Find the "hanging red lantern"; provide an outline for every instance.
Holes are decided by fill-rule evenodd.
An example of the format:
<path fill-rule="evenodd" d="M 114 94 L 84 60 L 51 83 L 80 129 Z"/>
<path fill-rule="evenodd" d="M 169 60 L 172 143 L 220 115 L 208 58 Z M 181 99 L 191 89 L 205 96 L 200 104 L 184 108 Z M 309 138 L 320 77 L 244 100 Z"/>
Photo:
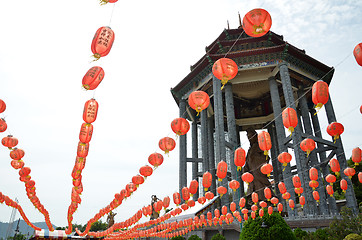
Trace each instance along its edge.
<path fill-rule="evenodd" d="M 10 149 L 11 149 L 17 145 L 18 143 L 18 139 L 12 136 L 13 135 L 8 135 L 8 136 L 3 138 L 2 141 L 2 145 L 9 148 Z"/>
<path fill-rule="evenodd" d="M 282 115 L 283 125 L 288 129 L 291 134 L 294 132 L 294 128 L 297 126 L 298 122 L 298 117 L 296 112 L 295 109 L 291 108 L 287 108 L 283 110 Z"/>
<path fill-rule="evenodd" d="M 220 58 L 213 64 L 212 71 L 214 76 L 220 80 L 222 85 L 221 90 L 222 90 L 224 86 L 228 81 L 232 79 L 236 76 L 238 72 L 238 68 L 236 63 L 231 59 L 227 58 Z"/>
<path fill-rule="evenodd" d="M 136 185 L 131 182 L 132 183 L 128 183 L 125 188 L 126 190 L 132 194 L 133 192 L 137 190 L 137 189 Z"/>
<path fill-rule="evenodd" d="M 234 163 L 237 167 L 237 171 L 240 171 L 245 164 L 246 160 L 246 154 L 244 149 L 240 147 L 241 148 L 237 148 L 234 153 Z"/>
<path fill-rule="evenodd" d="M 333 138 L 335 142 L 344 131 L 344 127 L 341 123 L 335 122 L 333 122 L 327 126 L 327 132 L 330 136 L 334 137 Z"/>
<path fill-rule="evenodd" d="M 191 195 L 191 197 L 195 194 L 197 193 L 198 187 L 199 184 L 197 180 L 193 180 L 190 182 L 189 191 Z"/>
<path fill-rule="evenodd" d="M 362 43 L 360 43 L 356 45 L 353 52 L 355 58 L 357 63 L 361 66 L 362 66 Z"/>
<path fill-rule="evenodd" d="M 301 149 L 305 152 L 307 153 L 307 157 L 309 156 L 310 152 L 314 150 L 316 145 L 316 144 L 314 140 L 309 138 L 307 138 L 303 140 L 300 144 Z"/>
<path fill-rule="evenodd" d="M 190 125 L 188 121 L 184 118 L 177 118 L 172 121 L 171 126 L 172 131 L 176 133 L 176 135 L 181 136 L 179 135 L 184 135 L 189 131 L 190 127 Z"/>
<path fill-rule="evenodd" d="M 316 110 L 319 111 L 322 107 L 324 105 L 328 102 L 329 98 L 329 94 L 328 85 L 327 83 L 321 80 L 319 80 L 313 84 L 312 91 L 312 100 L 313 102 L 316 106 Z"/>
<path fill-rule="evenodd" d="M 271 164 L 267 163 L 266 163 L 262 165 L 260 171 L 261 169 L 261 172 L 269 177 L 271 172 L 273 171 L 273 166 Z"/>
<path fill-rule="evenodd" d="M 86 161 L 86 158 L 78 157 L 77 155 L 75 162 L 74 168 L 81 171 L 84 169 Z"/>
<path fill-rule="evenodd" d="M 153 170 L 150 166 L 146 165 L 144 166 L 139 169 L 139 173 L 144 177 L 146 178 L 147 177 L 151 175 L 152 175 L 153 171 Z"/>
<path fill-rule="evenodd" d="M 187 204 L 190 208 L 195 206 L 195 201 L 191 199 L 192 200 L 188 200 L 187 203 Z"/>
<path fill-rule="evenodd" d="M 332 184 L 336 181 L 336 177 L 332 174 L 328 174 L 325 179 L 326 179 L 327 182 L 331 184 L 329 185 L 334 185 Z"/>
<path fill-rule="evenodd" d="M 173 199 L 174 203 L 178 206 L 181 202 L 181 198 L 180 193 L 176 192 L 173 194 Z"/>
<path fill-rule="evenodd" d="M 287 167 L 287 165 L 292 159 L 292 155 L 287 152 L 283 152 L 278 155 L 278 160 L 281 164 L 282 162 L 283 168 L 284 166 L 283 170 L 284 172 L 286 165 Z"/>
<path fill-rule="evenodd" d="M 101 67 L 97 66 L 94 66 L 90 68 L 85 75 L 82 80 L 82 86 L 87 90 L 92 90 L 96 89 L 103 79 L 105 74 L 104 75 L 104 71 Z"/>
<path fill-rule="evenodd" d="M 344 173 L 350 180 L 355 174 L 355 169 L 353 168 L 348 167 L 348 169 L 347 167 L 344 171 Z"/>
<path fill-rule="evenodd" d="M 270 198 L 272 199 L 270 200 L 273 205 L 276 206 L 277 203 L 278 205 L 279 199 L 275 197 L 272 197 L 274 198 Z"/>
<path fill-rule="evenodd" d="M 219 186 L 217 189 L 217 191 L 220 195 L 221 198 L 224 194 L 228 193 L 227 192 L 227 189 L 223 186 Z"/>
<path fill-rule="evenodd" d="M 301 186 L 300 188 L 296 188 L 294 189 L 296 194 L 298 194 L 299 197 L 304 191 L 304 190 Z"/>
<path fill-rule="evenodd" d="M 293 200 L 291 199 L 289 199 L 288 204 L 289 202 L 289 206 L 293 211 L 295 207 L 295 204 Z"/>
<path fill-rule="evenodd" d="M 352 160 L 355 164 L 355 166 L 358 166 L 359 164 L 362 160 L 362 150 L 358 147 L 357 147 L 353 149 L 352 152 Z"/>
<path fill-rule="evenodd" d="M 259 200 L 258 198 L 258 194 L 255 192 L 253 192 L 252 195 L 252 201 L 254 202 L 255 206 Z"/>
<path fill-rule="evenodd" d="M 231 202 L 230 205 L 230 210 L 231 212 L 235 212 L 236 210 L 236 204 L 233 202 Z"/>
<path fill-rule="evenodd" d="M 270 188 L 266 187 L 264 189 L 264 195 L 267 200 L 270 201 L 270 200 L 272 196 L 272 194 Z"/>
<path fill-rule="evenodd" d="M 2 118 L 0 118 L 0 132 L 5 132 L 7 128 L 7 126 L 6 121 Z"/>
<path fill-rule="evenodd" d="M 246 200 L 243 196 L 241 199 L 240 197 L 239 204 L 240 208 L 244 208 L 244 207 L 246 203 Z"/>
<path fill-rule="evenodd" d="M 156 168 L 162 164 L 164 159 L 162 155 L 158 153 L 152 153 L 148 158 L 148 162 L 153 166 L 155 167 L 153 168 Z"/>
<path fill-rule="evenodd" d="M 204 196 L 198 198 L 198 202 L 203 205 L 206 201 L 206 197 L 202 197 Z"/>
<path fill-rule="evenodd" d="M 318 204 L 319 202 L 320 197 L 318 191 L 313 191 L 313 197 L 317 202 Z"/>
<path fill-rule="evenodd" d="M 256 214 L 255 211 L 252 211 L 251 214 L 251 218 L 254 220 L 256 218 Z"/>
<path fill-rule="evenodd" d="M 227 163 L 224 161 L 220 161 L 217 166 L 217 169 L 216 174 L 218 177 L 218 181 L 223 181 L 221 180 L 227 176 Z"/>
<path fill-rule="evenodd" d="M 265 210 L 261 209 L 260 208 L 259 213 L 260 218 L 262 218 L 264 215 L 264 211 Z"/>
<path fill-rule="evenodd" d="M 283 194 L 287 192 L 286 186 L 285 186 L 284 182 L 279 182 L 278 187 L 281 194 Z"/>
<path fill-rule="evenodd" d="M 189 95 L 188 102 L 189 106 L 197 112 L 197 115 L 203 110 L 207 108 L 209 106 L 210 102 L 210 101 L 209 97 L 207 93 L 203 91 L 194 91 Z"/>
<path fill-rule="evenodd" d="M 5 102 L 1 99 L 0 100 L 0 113 L 2 113 L 6 110 L 6 106 Z"/>
<path fill-rule="evenodd" d="M 190 193 L 188 188 L 187 187 L 183 187 L 181 191 L 183 200 L 185 200 L 187 202 L 190 198 Z"/>
<path fill-rule="evenodd" d="M 289 192 L 285 192 L 282 196 L 282 198 L 286 200 L 290 199 L 291 195 Z"/>
<path fill-rule="evenodd" d="M 222 206 L 221 211 L 222 215 L 226 216 L 224 215 L 226 215 L 228 210 L 226 206 Z"/>
<path fill-rule="evenodd" d="M 77 156 L 81 158 L 83 158 L 87 157 L 89 150 L 89 143 L 84 143 L 80 142 L 78 143 L 77 152 Z"/>
<path fill-rule="evenodd" d="M 250 11 L 244 16 L 242 26 L 246 34 L 252 37 L 260 37 L 265 35 L 270 29 L 272 24 L 272 20 L 270 15 L 266 10 L 259 8 L 257 8 Z"/>
<path fill-rule="evenodd" d="M 91 141 L 93 130 L 93 125 L 89 123 L 83 123 L 80 130 L 79 137 L 80 142 L 85 143 L 89 143 Z"/>
<path fill-rule="evenodd" d="M 83 113 L 83 120 L 87 123 L 93 123 L 96 119 L 97 118 L 98 106 L 99 106 L 97 101 L 93 98 L 85 102 Z"/>
<path fill-rule="evenodd" d="M 209 191 L 205 193 L 205 196 L 207 200 L 210 200 L 214 198 L 214 194 L 211 192 Z"/>
<path fill-rule="evenodd" d="M 240 187 L 240 183 L 238 181 L 234 180 L 233 180 L 229 182 L 229 187 L 233 190 L 234 194 L 237 188 L 238 189 Z"/>
<path fill-rule="evenodd" d="M 299 204 L 300 202 L 302 209 L 304 207 L 305 203 L 305 197 L 304 196 L 300 196 L 299 199 Z"/>
<path fill-rule="evenodd" d="M 268 152 L 271 148 L 272 147 L 271 140 L 269 133 L 265 131 L 263 131 L 258 134 L 258 142 L 260 149 L 264 151 L 264 155 L 268 156 Z"/>
<path fill-rule="evenodd" d="M 24 161 L 20 160 L 12 160 L 11 162 L 11 166 L 15 169 L 21 169 L 24 165 L 25 164 Z"/>
<path fill-rule="evenodd" d="M 113 30 L 109 27 L 103 26 L 105 27 L 100 27 L 96 32 L 93 38 L 91 46 L 92 53 L 94 54 L 93 57 L 97 60 L 101 57 L 103 57 L 107 55 L 110 51 L 112 47 L 114 40 L 115 36 Z"/>
<path fill-rule="evenodd" d="M 189 207 L 186 203 L 185 203 L 181 205 L 182 210 L 186 211 Z"/>
<path fill-rule="evenodd" d="M 176 144 L 175 140 L 169 137 L 166 137 L 162 138 L 159 142 L 159 148 L 165 152 L 165 154 L 167 154 L 175 148 Z"/>
<path fill-rule="evenodd" d="M 362 172 L 359 172 L 358 175 L 359 182 L 362 183 Z"/>
<path fill-rule="evenodd" d="M 312 167 L 313 168 L 310 168 L 309 172 L 309 176 L 311 180 L 313 180 L 317 181 L 318 179 L 318 170 L 316 168 Z"/>
<path fill-rule="evenodd" d="M 138 175 L 132 177 L 132 182 L 138 187 L 139 185 L 144 183 L 144 178 L 142 176 Z"/>
<path fill-rule="evenodd" d="M 301 182 L 299 176 L 293 176 L 292 180 L 293 182 L 293 186 L 296 188 L 300 188 L 301 186 Z"/>
<path fill-rule="evenodd" d="M 17 148 L 13 148 L 13 149 L 10 153 L 10 157 L 14 160 L 21 160 L 21 158 L 23 158 L 25 154 L 25 152 L 21 149 Z"/>
<path fill-rule="evenodd" d="M 211 185 L 212 181 L 212 175 L 211 173 L 207 171 L 207 173 L 206 171 L 203 175 L 202 183 L 205 191 L 206 192 Z"/>
<path fill-rule="evenodd" d="M 248 172 L 244 172 L 246 173 L 242 174 L 242 180 L 248 184 L 252 182 L 254 180 L 254 176 L 250 173 Z"/>
<path fill-rule="evenodd" d="M 337 175 L 335 176 L 339 176 L 340 167 L 339 162 L 338 160 L 334 158 L 335 159 L 331 159 L 329 162 L 329 166 L 330 164 L 331 170 Z"/>
<path fill-rule="evenodd" d="M 314 191 L 319 185 L 318 181 L 314 180 L 312 180 L 309 182 L 309 185 Z"/>
<path fill-rule="evenodd" d="M 278 203 L 277 208 L 279 213 L 281 213 L 283 210 L 283 205 L 280 203 Z"/>
<path fill-rule="evenodd" d="M 333 197 L 334 191 L 332 186 L 331 185 L 327 185 L 326 188 L 327 193 L 331 196 L 329 197 Z"/>
<path fill-rule="evenodd" d="M 267 207 L 267 203 L 264 201 L 260 201 L 259 203 L 260 207 L 265 208 Z"/>
<path fill-rule="evenodd" d="M 272 206 L 269 206 L 268 209 L 268 213 L 270 216 L 273 212 L 274 211 Z"/>
<path fill-rule="evenodd" d="M 29 175 L 31 171 L 32 170 L 28 167 L 24 167 L 20 169 L 19 174 L 21 177 L 24 177 Z"/>

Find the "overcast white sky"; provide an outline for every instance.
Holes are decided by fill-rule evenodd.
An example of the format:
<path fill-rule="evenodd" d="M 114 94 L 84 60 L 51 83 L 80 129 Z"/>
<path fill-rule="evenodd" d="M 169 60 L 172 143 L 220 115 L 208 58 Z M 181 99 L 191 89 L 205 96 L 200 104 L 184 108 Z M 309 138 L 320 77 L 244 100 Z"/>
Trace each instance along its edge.
<path fill-rule="evenodd" d="M 283 36 L 290 44 L 305 50 L 307 54 L 328 65 L 336 67 L 330 90 L 338 120 L 345 126 L 345 132 L 342 136 L 347 158 L 354 147 L 362 147 L 362 115 L 358 112 L 362 101 L 362 69 L 355 61 L 352 52 L 356 44 L 362 41 L 361 23 L 362 9 L 360 0 L 348 1 L 280 0 L 245 1 L 187 0 L 180 2 L 162 0 L 148 1 L 126 1 L 100 6 L 97 0 L 28 1 L 28 0 L 4 1 L 1 6 L 0 71 L 0 98 L 6 102 L 8 108 L 0 117 L 6 117 L 9 131 L 0 134 L 1 139 L 10 133 L 19 139 L 18 147 L 25 150 L 24 164 L 32 169 L 31 176 L 36 181 L 37 196 L 49 212 L 52 223 L 58 226 L 66 226 L 72 183 L 71 173 L 74 163 L 84 103 L 94 95 L 99 104 L 98 118 L 94 124 L 94 132 L 86 165 L 82 175 L 84 191 L 81 196 L 82 202 L 74 216 L 74 223 L 84 224 L 102 208 L 108 205 L 116 193 L 121 190 L 147 161 L 148 155 L 158 150 L 158 140 L 165 136 L 174 136 L 170 126 L 171 121 L 178 116 L 178 108 L 169 91 L 188 74 L 190 65 L 196 63 L 205 53 L 205 47 L 214 41 L 230 21 L 230 28 L 238 28 L 238 11 L 242 16 L 253 8 L 262 7 L 271 13 L 273 24 L 271 30 Z M 116 222 L 122 221 L 132 216 L 137 210 L 150 203 L 152 193 L 162 198 L 178 190 L 178 147 L 130 198 L 117 209 Z M 45 221 L 43 217 L 32 205 L 26 196 L 24 183 L 20 182 L 18 172 L 10 166 L 9 151 L 4 147 L 0 147 L 0 191 L 13 199 L 17 198 L 31 222 Z M 95 32 L 101 26 L 109 25 L 113 6 L 114 10 L 110 26 L 115 32 L 115 42 L 109 55 L 97 62 L 91 63 L 90 43 Z M 81 80 L 88 69 L 95 65 L 103 66 L 105 78 L 96 91 L 82 91 Z M 0 221 L 6 222 L 10 220 L 11 208 L 0 205 Z M 327 139 L 325 115 L 323 109 L 319 115 L 323 132 Z"/>

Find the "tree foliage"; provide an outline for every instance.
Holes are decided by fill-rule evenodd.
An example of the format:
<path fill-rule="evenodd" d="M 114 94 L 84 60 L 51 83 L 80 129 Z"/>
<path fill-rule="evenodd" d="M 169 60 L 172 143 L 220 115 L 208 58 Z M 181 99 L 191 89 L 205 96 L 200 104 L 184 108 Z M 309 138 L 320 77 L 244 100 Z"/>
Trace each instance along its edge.
<path fill-rule="evenodd" d="M 195 235 L 191 235 L 188 239 L 189 240 L 202 240 L 199 236 Z"/>
<path fill-rule="evenodd" d="M 341 214 L 341 219 L 336 219 L 331 223 L 329 229 L 328 227 L 328 232 L 330 236 L 330 239 L 341 240 L 339 239 L 344 239 L 347 235 L 352 233 L 361 234 L 362 232 L 362 207 L 361 205 L 359 211 L 360 213 L 356 215 L 350 208 L 344 207 L 341 209 L 340 216 Z"/>
<path fill-rule="evenodd" d="M 27 239 L 26 235 L 25 235 L 21 233 L 17 233 L 15 237 L 10 237 L 7 239 L 14 240 L 26 240 Z"/>
<path fill-rule="evenodd" d="M 107 230 L 108 226 L 108 225 L 105 221 L 103 224 L 102 220 L 100 220 L 98 221 L 93 223 L 90 229 L 90 231 L 95 231 L 93 232 L 99 231 L 103 231 Z"/>
<path fill-rule="evenodd" d="M 181 236 L 178 236 L 171 238 L 171 240 L 185 240 L 185 238 Z"/>
<path fill-rule="evenodd" d="M 222 235 L 220 233 L 216 233 L 218 234 L 213 235 L 211 239 L 212 240 L 226 240 L 226 238 Z"/>

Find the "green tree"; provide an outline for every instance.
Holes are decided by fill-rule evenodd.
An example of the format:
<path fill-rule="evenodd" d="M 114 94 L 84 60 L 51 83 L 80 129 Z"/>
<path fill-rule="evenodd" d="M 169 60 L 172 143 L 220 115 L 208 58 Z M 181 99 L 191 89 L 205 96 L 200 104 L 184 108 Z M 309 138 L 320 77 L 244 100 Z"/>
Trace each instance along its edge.
<path fill-rule="evenodd" d="M 294 233 L 297 239 L 298 240 L 303 240 L 303 236 L 304 237 L 308 236 L 308 233 L 300 228 L 296 228 L 295 230 L 294 228 Z"/>
<path fill-rule="evenodd" d="M 93 232 L 100 231 L 104 231 L 108 229 L 108 225 L 105 221 L 105 223 L 101 222 L 103 221 L 101 220 L 98 221 L 93 223 L 90 229 L 90 231 L 95 231 Z"/>
<path fill-rule="evenodd" d="M 245 222 L 240 235 L 240 240 L 272 240 L 276 239 L 281 240 L 295 240 L 297 239 L 293 232 L 282 217 L 277 213 L 270 214 L 272 215 L 267 214 L 263 216 L 263 218 L 258 217 L 254 220 L 250 218 Z"/>
<path fill-rule="evenodd" d="M 171 240 L 185 240 L 185 238 L 181 236 L 178 236 L 171 238 Z"/>
<path fill-rule="evenodd" d="M 212 240 L 226 240 L 226 238 L 222 235 L 220 233 L 216 233 L 218 234 L 213 235 L 211 239 Z"/>
<path fill-rule="evenodd" d="M 327 229 L 330 236 L 330 238 L 328 239 L 337 240 L 344 239 L 347 235 L 352 233 L 361 234 L 362 232 L 362 206 L 360 206 L 359 213 L 358 215 L 354 214 L 350 208 L 344 207 L 342 208 L 340 213 L 341 217 L 341 219 L 336 219 L 331 223 L 329 228 Z"/>
<path fill-rule="evenodd" d="M 362 236 L 354 233 L 348 235 L 343 239 L 346 240 L 362 240 Z"/>
<path fill-rule="evenodd" d="M 26 235 L 25 235 L 21 233 L 17 233 L 15 237 L 10 237 L 7 239 L 14 240 L 26 240 Z"/>
<path fill-rule="evenodd" d="M 192 235 L 187 239 L 190 240 L 203 240 L 201 238 L 196 235 Z"/>

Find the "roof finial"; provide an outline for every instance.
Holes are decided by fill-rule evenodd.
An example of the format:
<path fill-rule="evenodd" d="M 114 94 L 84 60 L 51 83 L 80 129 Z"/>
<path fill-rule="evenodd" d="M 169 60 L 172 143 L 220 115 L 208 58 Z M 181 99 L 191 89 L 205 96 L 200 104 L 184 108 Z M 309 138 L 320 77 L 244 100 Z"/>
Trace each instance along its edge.
<path fill-rule="evenodd" d="M 228 19 L 227 22 L 227 29 L 230 30 L 229 23 Z"/>
<path fill-rule="evenodd" d="M 241 17 L 240 18 L 240 13 L 238 11 L 239 24 L 239 28 L 243 27 L 242 26 Z"/>

